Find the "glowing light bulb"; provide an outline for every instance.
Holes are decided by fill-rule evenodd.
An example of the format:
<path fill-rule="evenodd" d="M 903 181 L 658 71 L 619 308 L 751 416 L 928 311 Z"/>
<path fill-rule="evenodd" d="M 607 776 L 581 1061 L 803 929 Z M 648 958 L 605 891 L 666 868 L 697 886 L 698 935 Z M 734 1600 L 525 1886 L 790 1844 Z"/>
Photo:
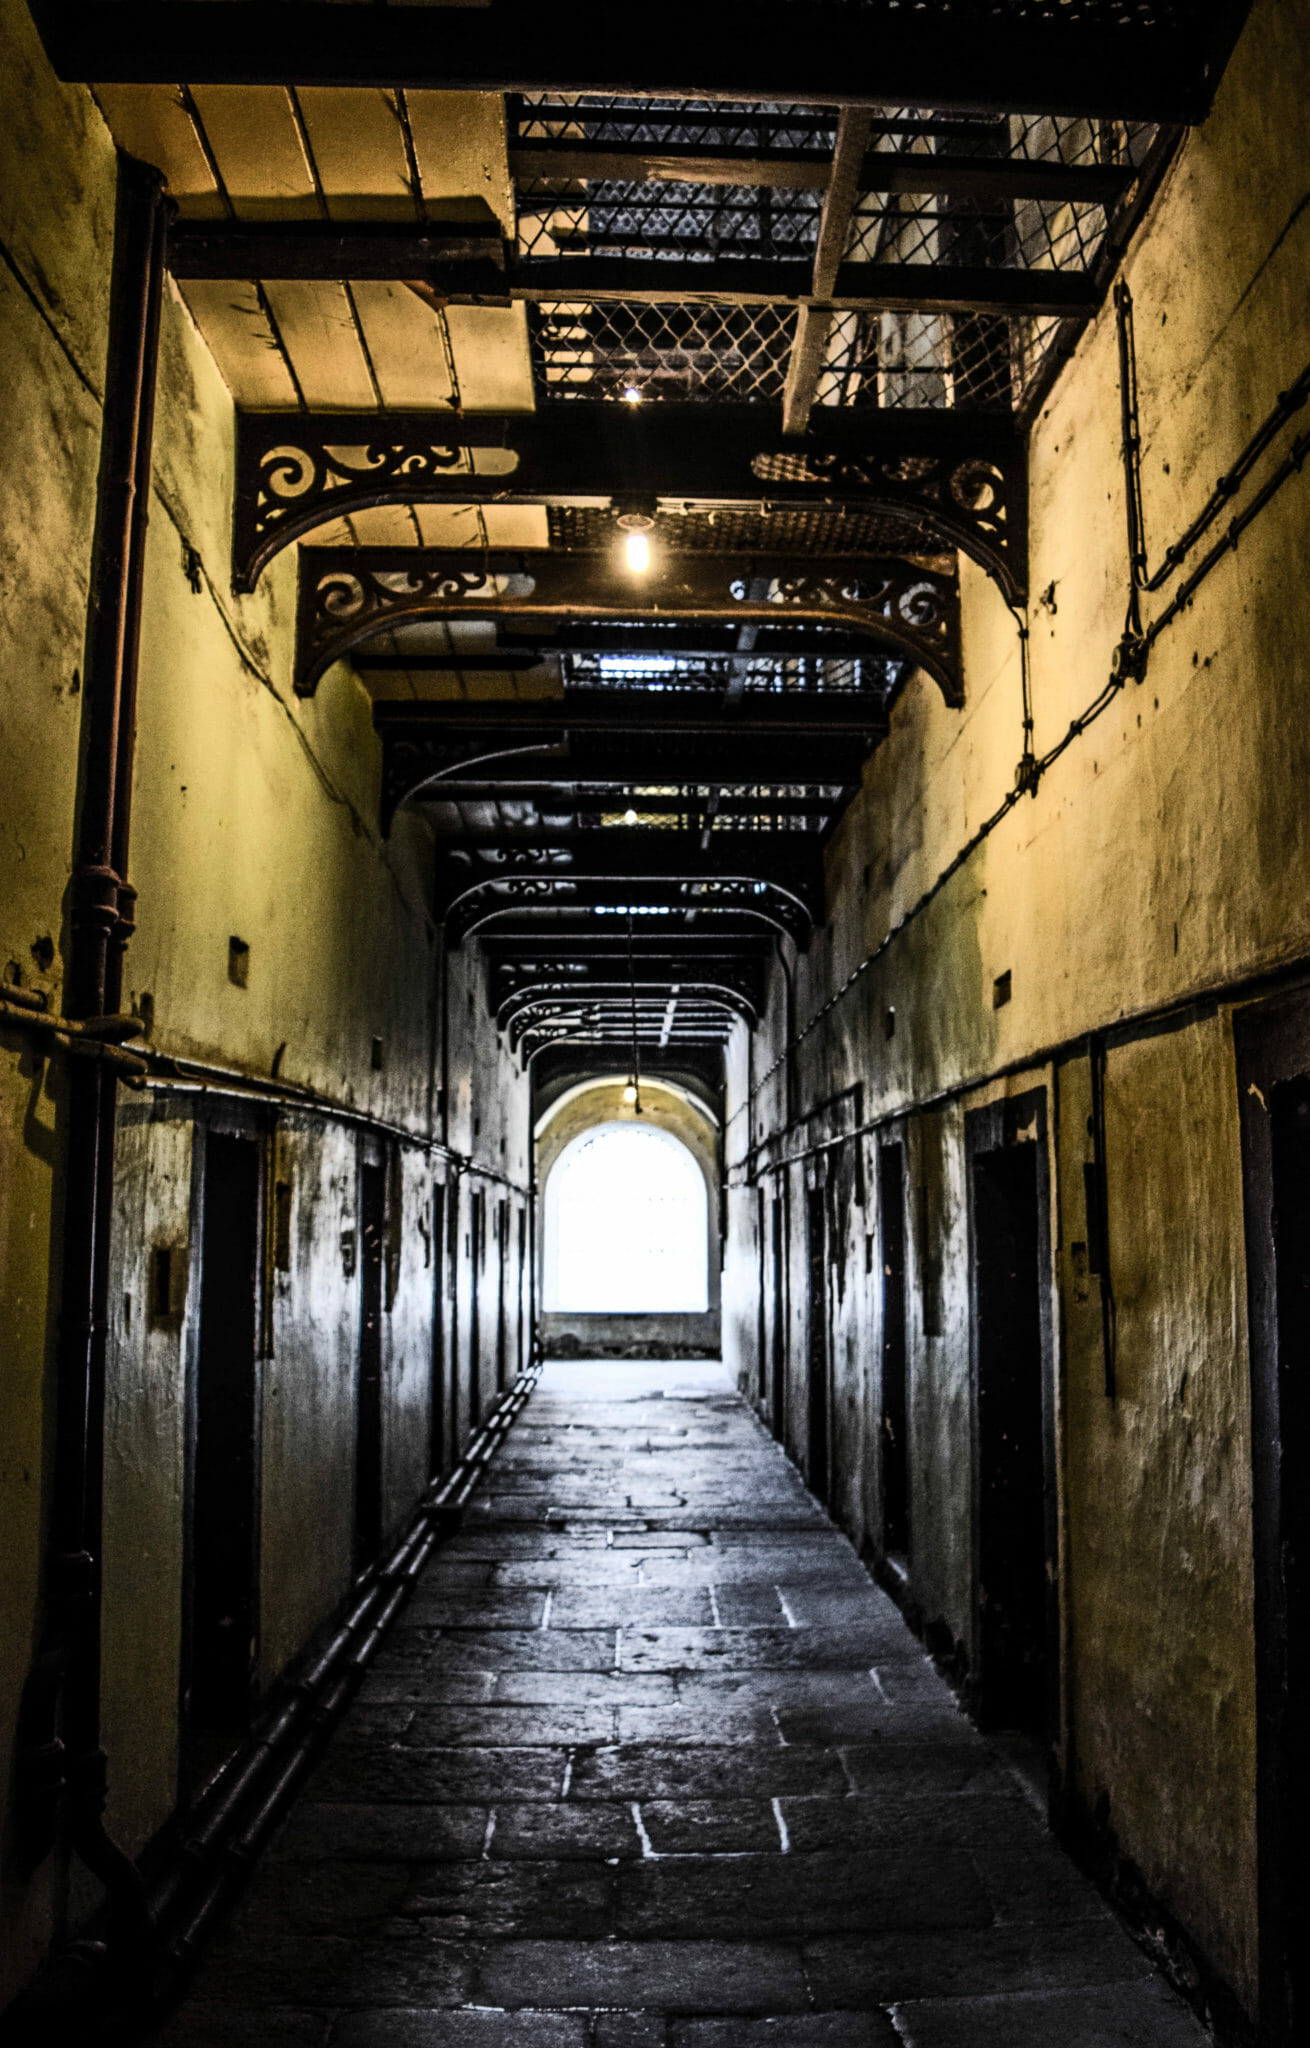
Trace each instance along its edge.
<path fill-rule="evenodd" d="M 628 568 L 634 573 L 643 574 L 648 570 L 650 561 L 650 546 L 647 534 L 641 530 L 627 533 L 625 540 L 625 555 Z"/>
<path fill-rule="evenodd" d="M 624 814 L 624 824 L 630 826 L 635 825 L 637 821 L 637 814 L 634 808 L 629 807 Z"/>
<path fill-rule="evenodd" d="M 641 403 L 642 399 L 642 394 L 639 388 L 629 384 L 624 390 L 623 395 L 624 402 L 633 405 Z"/>
<path fill-rule="evenodd" d="M 623 1091 L 623 1102 L 629 1106 L 635 1105 L 638 1099 L 638 1092 L 634 1081 L 629 1080 Z"/>

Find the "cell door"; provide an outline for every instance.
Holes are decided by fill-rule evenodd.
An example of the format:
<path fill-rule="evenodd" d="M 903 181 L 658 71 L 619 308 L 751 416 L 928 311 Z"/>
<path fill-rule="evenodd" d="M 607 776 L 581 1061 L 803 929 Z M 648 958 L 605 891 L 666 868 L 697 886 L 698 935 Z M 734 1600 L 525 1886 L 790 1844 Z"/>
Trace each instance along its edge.
<path fill-rule="evenodd" d="M 767 1258 L 768 1252 L 766 1232 L 767 1215 L 765 1190 L 762 1185 L 757 1187 L 756 1220 L 758 1290 L 757 1311 L 757 1397 L 762 1405 L 766 1399 L 768 1388 L 767 1312 Z"/>
<path fill-rule="evenodd" d="M 521 1375 L 525 1367 L 525 1318 L 524 1295 L 528 1260 L 527 1243 L 527 1214 L 524 1208 L 520 1207 L 517 1214 L 517 1257 L 514 1286 L 516 1309 L 516 1374 Z"/>
<path fill-rule="evenodd" d="M 907 1388 L 904 1153 L 899 1144 L 881 1146 L 879 1156 L 880 1223 L 882 1259 L 882 1331 L 880 1417 L 880 1456 L 884 1554 L 903 1557 L 909 1550 L 908 1392 Z"/>
<path fill-rule="evenodd" d="M 808 1448 L 807 1475 L 809 1487 L 818 1499 L 827 1502 L 830 1493 L 828 1294 L 828 1245 L 826 1189 L 822 1186 L 807 1190 L 808 1366 Z"/>
<path fill-rule="evenodd" d="M 788 1248 L 787 1202 L 785 1192 L 772 1201 L 772 1359 L 771 1364 L 772 1430 L 779 1443 L 785 1442 L 786 1424 L 787 1289 L 786 1284 Z"/>
<path fill-rule="evenodd" d="M 1241 1119 L 1250 1355 L 1256 1675 L 1256 1816 L 1261 2042 L 1291 2046 L 1310 2035 L 1310 1871 L 1305 1833 L 1310 1820 L 1310 1498 L 1305 1477 L 1310 1458 L 1310 1002 L 1297 995 L 1254 1006 L 1236 1018 L 1238 1108 Z"/>
<path fill-rule="evenodd" d="M 185 1631 L 184 1718 L 189 1733 L 201 1736 L 237 1736 L 248 1726 L 253 1695 L 258 1631 L 259 1435 L 258 1331 L 260 1318 L 261 1150 L 255 1138 L 209 1133 L 204 1138 L 200 1316 L 196 1358 L 190 1530 L 189 1612 Z"/>
<path fill-rule="evenodd" d="M 461 1224 L 461 1180 L 455 1176 L 448 1185 L 445 1196 L 446 1212 L 445 1286 L 446 1290 L 448 1348 L 446 1364 L 445 1413 L 448 1429 L 446 1448 L 448 1463 L 453 1463 L 459 1455 L 460 1435 L 459 1396 L 460 1380 L 460 1342 L 459 1251 Z"/>
<path fill-rule="evenodd" d="M 496 1385 L 499 1392 L 506 1387 L 508 1336 L 506 1291 L 508 1274 L 509 1214 L 506 1198 L 497 1198 L 496 1212 L 497 1302 L 496 1355 Z"/>
<path fill-rule="evenodd" d="M 1047 1736 L 1047 1526 L 1043 1331 L 1041 1301 L 1038 1146 L 1027 1142 L 975 1153 L 972 1162 L 976 1440 L 976 1548 L 977 1706 L 983 1723 Z"/>
<path fill-rule="evenodd" d="M 433 1286 L 431 1342 L 429 1476 L 436 1477 L 445 1470 L 447 1452 L 446 1439 L 446 1367 L 445 1208 L 445 1186 L 437 1182 L 433 1188 L 432 1227 L 432 1252 Z"/>
<path fill-rule="evenodd" d="M 485 1225 L 485 1192 L 479 1189 L 473 1192 L 471 1202 L 470 1243 L 470 1353 L 469 1364 L 470 1428 L 475 1432 L 480 1425 L 482 1412 L 481 1309 L 481 1277 L 484 1255 Z"/>
<path fill-rule="evenodd" d="M 385 1217 L 385 1173 L 382 1164 L 366 1163 L 360 1169 L 360 1313 L 357 1388 L 354 1547 L 356 1571 L 370 1564 L 377 1555 L 382 1536 L 383 1338 L 383 1260 Z"/>

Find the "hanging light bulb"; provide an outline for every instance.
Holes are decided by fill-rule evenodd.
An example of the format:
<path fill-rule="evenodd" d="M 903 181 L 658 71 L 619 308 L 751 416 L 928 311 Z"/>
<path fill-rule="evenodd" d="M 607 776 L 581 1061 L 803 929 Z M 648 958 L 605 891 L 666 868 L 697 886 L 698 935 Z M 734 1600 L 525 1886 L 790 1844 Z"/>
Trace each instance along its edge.
<path fill-rule="evenodd" d="M 624 822 L 628 827 L 636 824 L 638 815 L 634 808 L 630 807 L 624 811 Z"/>
<path fill-rule="evenodd" d="M 625 495 L 610 502 L 618 528 L 624 537 L 624 554 L 628 571 L 644 575 L 650 567 L 651 555 L 649 536 L 656 523 L 659 502 L 654 497 L 642 495 Z"/>
<path fill-rule="evenodd" d="M 623 395 L 624 402 L 634 406 L 642 402 L 642 394 L 640 389 L 634 385 L 629 385 L 624 388 Z"/>
<path fill-rule="evenodd" d="M 623 1090 L 623 1102 L 630 1107 L 636 1105 L 638 1098 L 638 1090 L 634 1079 L 630 1077 Z"/>

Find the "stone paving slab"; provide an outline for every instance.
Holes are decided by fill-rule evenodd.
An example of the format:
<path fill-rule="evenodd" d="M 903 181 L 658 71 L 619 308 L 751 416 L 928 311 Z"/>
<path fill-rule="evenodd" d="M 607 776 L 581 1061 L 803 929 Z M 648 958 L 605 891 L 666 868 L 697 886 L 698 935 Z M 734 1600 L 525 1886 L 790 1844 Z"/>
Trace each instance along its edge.
<path fill-rule="evenodd" d="M 548 1370 L 458 1533 L 437 1552 L 234 1916 L 213 1941 L 181 2006 L 157 2035 L 159 2048 L 893 2048 L 1199 2048 L 1206 2037 L 1046 1831 L 1004 1749 L 974 1731 L 919 1645 L 749 1411 L 711 1380 L 676 1365 L 663 1398 L 652 1392 L 652 1370 L 571 1368 L 554 1394 Z"/>

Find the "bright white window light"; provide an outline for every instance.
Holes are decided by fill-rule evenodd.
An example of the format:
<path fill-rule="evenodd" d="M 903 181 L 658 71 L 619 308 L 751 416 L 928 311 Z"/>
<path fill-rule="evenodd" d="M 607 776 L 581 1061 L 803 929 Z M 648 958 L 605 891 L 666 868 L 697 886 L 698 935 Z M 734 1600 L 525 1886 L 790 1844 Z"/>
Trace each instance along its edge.
<path fill-rule="evenodd" d="M 643 574 L 648 570 L 650 562 L 650 547 L 648 535 L 642 531 L 633 531 L 625 535 L 625 555 L 628 568 L 634 573 Z"/>
<path fill-rule="evenodd" d="M 656 1313 L 705 1312 L 708 1305 L 709 1202 L 703 1172 L 690 1150 L 668 1132 L 633 1119 L 597 1125 L 568 1144 L 549 1174 L 544 1191 L 545 1308 L 578 1313 Z"/>

